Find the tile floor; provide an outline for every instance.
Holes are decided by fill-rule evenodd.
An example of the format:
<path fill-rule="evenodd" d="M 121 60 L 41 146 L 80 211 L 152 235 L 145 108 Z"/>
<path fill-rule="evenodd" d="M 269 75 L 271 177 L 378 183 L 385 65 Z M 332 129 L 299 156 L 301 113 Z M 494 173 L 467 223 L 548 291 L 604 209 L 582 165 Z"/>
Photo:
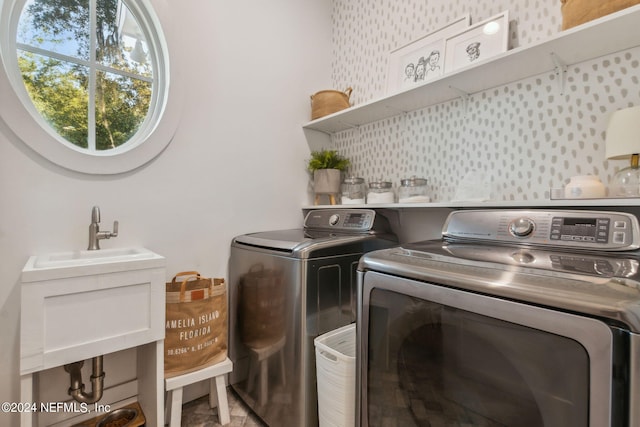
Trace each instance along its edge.
<path fill-rule="evenodd" d="M 216 427 L 220 425 L 217 413 L 217 408 L 211 409 L 208 402 L 208 395 L 194 401 L 183 404 L 181 427 Z M 242 402 L 234 391 L 228 387 L 227 392 L 231 422 L 226 427 L 266 427 L 266 425 Z"/>

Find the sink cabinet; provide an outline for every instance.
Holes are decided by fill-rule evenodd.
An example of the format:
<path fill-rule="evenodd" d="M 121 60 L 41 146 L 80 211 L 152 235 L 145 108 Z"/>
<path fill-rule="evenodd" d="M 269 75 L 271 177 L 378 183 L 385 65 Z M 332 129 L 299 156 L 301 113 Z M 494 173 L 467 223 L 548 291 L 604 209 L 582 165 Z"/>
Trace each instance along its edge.
<path fill-rule="evenodd" d="M 151 252 L 145 259 L 107 259 L 71 266 L 68 260 L 58 265 L 38 262 L 42 257 L 31 257 L 22 272 L 21 296 L 20 365 L 22 402 L 39 402 L 34 390 L 38 372 L 44 370 L 130 348 L 137 348 L 138 367 L 137 371 L 138 399 L 146 416 L 148 425 L 163 425 L 164 391 L 163 380 L 164 374 L 163 343 L 165 332 L 165 258 Z M 22 426 L 35 425 L 36 414 L 22 413 Z M 89 378 L 82 378 L 85 385 L 91 387 Z M 60 384 L 65 391 L 69 384 Z M 107 366 L 104 371 L 109 374 Z"/>

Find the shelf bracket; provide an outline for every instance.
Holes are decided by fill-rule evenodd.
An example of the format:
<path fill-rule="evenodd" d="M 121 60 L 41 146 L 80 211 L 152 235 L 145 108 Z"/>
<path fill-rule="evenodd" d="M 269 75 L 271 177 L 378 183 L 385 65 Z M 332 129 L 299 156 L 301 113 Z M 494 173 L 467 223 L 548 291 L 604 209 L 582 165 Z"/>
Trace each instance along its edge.
<path fill-rule="evenodd" d="M 345 126 L 351 129 L 359 129 L 360 127 L 360 125 L 356 125 L 342 121 L 338 122 Z"/>
<path fill-rule="evenodd" d="M 309 128 L 303 128 L 307 142 L 311 151 L 317 151 L 331 147 L 332 143 L 332 134 L 328 132 L 323 131 Z"/>
<path fill-rule="evenodd" d="M 552 51 L 550 54 L 555 67 L 554 66 L 554 70 L 557 80 L 557 84 L 560 95 L 564 95 L 565 86 L 566 82 L 567 64 Z"/>
<path fill-rule="evenodd" d="M 460 95 L 460 97 L 463 102 L 465 114 L 467 113 L 468 109 L 469 102 L 471 95 L 471 94 L 456 87 L 449 85 L 449 88 Z"/>
<path fill-rule="evenodd" d="M 405 115 L 409 112 L 398 108 L 387 105 L 385 105 L 385 109 L 386 107 L 387 109 L 395 112 L 399 115 L 401 114 Z"/>

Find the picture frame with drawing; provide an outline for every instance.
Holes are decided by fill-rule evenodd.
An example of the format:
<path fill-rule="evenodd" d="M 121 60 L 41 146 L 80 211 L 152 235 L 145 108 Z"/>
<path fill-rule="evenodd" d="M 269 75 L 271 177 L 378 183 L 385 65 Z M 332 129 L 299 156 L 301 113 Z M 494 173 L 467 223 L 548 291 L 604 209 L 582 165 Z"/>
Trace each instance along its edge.
<path fill-rule="evenodd" d="M 446 25 L 410 43 L 390 52 L 389 57 L 387 78 L 386 93 L 390 94 L 421 85 L 442 75 L 444 71 L 445 51 L 445 40 L 469 27 L 471 21 L 470 15 L 466 14 L 450 22 Z"/>
<path fill-rule="evenodd" d="M 503 12 L 483 21 L 472 25 L 467 29 L 457 34 L 452 35 L 445 40 L 445 55 L 444 72 L 447 73 L 469 66 L 504 52 L 508 51 L 509 23 L 509 14 L 507 10 Z"/>

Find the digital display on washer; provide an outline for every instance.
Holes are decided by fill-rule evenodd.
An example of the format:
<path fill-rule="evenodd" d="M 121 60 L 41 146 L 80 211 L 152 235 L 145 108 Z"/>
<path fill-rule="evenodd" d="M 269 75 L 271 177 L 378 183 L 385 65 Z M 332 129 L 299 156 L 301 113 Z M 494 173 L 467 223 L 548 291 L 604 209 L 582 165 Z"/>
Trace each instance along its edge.
<path fill-rule="evenodd" d="M 590 236 L 595 236 L 596 226 L 596 219 L 592 218 L 564 218 L 563 225 L 561 229 L 564 233 L 563 234 L 581 235 Z"/>
<path fill-rule="evenodd" d="M 587 218 L 565 217 L 554 217 L 552 221 L 551 233 L 550 238 L 554 240 L 585 242 L 608 243 L 609 227 L 610 220 L 607 218 Z"/>
<path fill-rule="evenodd" d="M 353 214 L 349 214 L 345 220 L 345 225 L 355 226 L 359 226 L 361 225 L 363 220 L 364 214 L 360 213 L 351 213 Z"/>
<path fill-rule="evenodd" d="M 350 224 L 356 224 L 360 223 L 362 218 L 363 214 L 350 214 L 348 218 L 347 219 L 347 223 Z"/>

